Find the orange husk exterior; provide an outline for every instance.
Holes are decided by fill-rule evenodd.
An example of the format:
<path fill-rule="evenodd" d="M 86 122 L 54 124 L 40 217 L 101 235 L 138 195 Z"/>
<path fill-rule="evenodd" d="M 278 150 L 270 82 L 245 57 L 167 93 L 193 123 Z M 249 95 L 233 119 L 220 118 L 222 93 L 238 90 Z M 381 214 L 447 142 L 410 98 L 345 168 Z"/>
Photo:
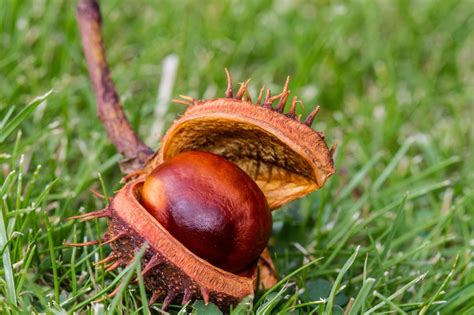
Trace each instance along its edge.
<path fill-rule="evenodd" d="M 184 115 L 171 126 L 163 139 L 159 150 L 146 165 L 144 170 L 146 174 L 168 159 L 182 152 L 196 150 L 206 151 L 221 155 L 242 168 L 259 186 L 264 193 L 271 209 L 276 209 L 287 203 L 304 196 L 322 187 L 335 170 L 331 152 L 324 140 L 324 136 L 307 125 L 272 109 L 242 100 L 221 98 L 213 100 L 198 102 L 188 108 Z"/>
<path fill-rule="evenodd" d="M 257 271 L 256 264 L 243 274 L 236 275 L 213 266 L 206 261 L 198 257 L 186 248 L 166 231 L 142 206 L 138 201 L 139 190 L 143 181 L 134 181 L 124 186 L 113 199 L 109 207 L 110 213 L 109 229 L 107 233 L 107 239 L 111 239 L 118 235 L 123 235 L 110 244 L 115 256 L 124 265 L 133 259 L 134 252 L 142 246 L 145 241 L 149 245 L 145 254 L 145 258 L 142 263 L 144 269 L 152 257 L 159 260 L 157 267 L 153 268 L 144 278 L 146 286 L 155 293 L 160 294 L 163 298 L 168 295 L 174 296 L 173 300 L 181 300 L 186 290 L 195 298 L 208 299 L 202 296 L 202 292 L 208 292 L 209 300 L 217 305 L 222 309 L 228 309 L 231 305 L 235 305 L 245 297 L 254 294 L 255 282 L 257 278 Z"/>
<path fill-rule="evenodd" d="M 277 276 L 268 249 L 263 252 L 258 262 L 258 274 L 256 268 L 247 271 L 246 276 L 232 274 L 219 269 L 193 254 L 171 236 L 138 202 L 139 193 L 130 193 L 129 184 L 142 182 L 151 171 L 165 161 L 182 152 L 198 150 L 211 152 L 222 156 L 239 166 L 257 183 L 264 193 L 271 209 L 276 209 L 287 203 L 304 196 L 322 187 L 335 170 L 331 151 L 325 143 L 324 135 L 295 118 L 276 111 L 271 107 L 266 107 L 243 100 L 222 98 L 213 100 L 194 102 L 185 112 L 182 117 L 174 122 L 162 140 L 160 149 L 151 157 L 143 168 L 126 179 L 136 178 L 121 190 L 114 200 L 122 200 L 115 208 L 120 209 L 122 220 L 128 218 L 129 226 L 133 226 L 138 235 L 149 235 L 157 244 L 165 242 L 169 246 L 161 247 L 152 247 L 155 253 L 178 255 L 179 259 L 173 262 L 169 261 L 155 268 L 151 277 L 145 278 L 150 290 L 165 296 L 169 289 L 161 279 L 174 283 L 173 295 L 188 288 L 193 288 L 193 298 L 200 298 L 198 287 L 204 287 L 211 292 L 211 300 L 224 310 L 235 304 L 247 295 L 253 295 L 258 282 L 258 288 L 267 289 L 277 284 Z M 118 226 L 111 224 L 109 231 L 117 233 Z M 112 246 L 115 252 L 123 250 L 125 246 Z M 206 285 L 201 279 L 212 279 Z M 159 241 L 162 237 L 167 241 Z M 130 197 L 125 200 L 122 196 Z"/>
<path fill-rule="evenodd" d="M 113 199 L 108 209 L 109 227 L 106 238 L 110 243 L 116 262 L 108 268 L 114 269 L 132 260 L 135 252 L 146 242 L 149 246 L 142 264 L 147 272 L 144 276 L 145 285 L 153 294 L 151 300 L 163 300 L 163 310 L 172 302 L 187 302 L 197 299 L 213 302 L 224 311 L 237 304 L 245 297 L 254 295 L 255 288 L 268 289 L 277 283 L 275 268 L 267 249 L 261 256 L 258 262 L 247 270 L 238 275 L 219 269 L 191 252 L 160 225 L 140 203 L 140 188 L 147 175 L 157 166 L 180 153 L 188 151 L 208 151 L 222 156 L 237 165 L 253 178 L 265 195 L 271 209 L 276 209 L 289 202 L 302 197 L 322 187 L 330 176 L 335 172 L 331 150 L 327 147 L 323 135 L 295 118 L 276 111 L 270 106 L 261 106 L 244 100 L 230 99 L 217 99 L 206 101 L 194 102 L 180 119 L 176 120 L 163 138 L 160 149 L 148 159 L 144 167 L 125 179 L 126 184 Z"/>

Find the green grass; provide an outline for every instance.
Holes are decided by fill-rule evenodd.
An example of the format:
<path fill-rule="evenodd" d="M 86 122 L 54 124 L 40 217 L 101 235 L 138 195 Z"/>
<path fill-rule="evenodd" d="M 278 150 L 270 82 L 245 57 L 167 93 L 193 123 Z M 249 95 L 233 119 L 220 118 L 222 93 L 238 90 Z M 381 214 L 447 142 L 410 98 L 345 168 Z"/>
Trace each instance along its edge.
<path fill-rule="evenodd" d="M 223 96 L 226 82 L 223 69 L 228 66 L 237 82 L 251 77 L 254 95 L 262 83 L 275 89 L 282 86 L 287 74 L 292 75 L 290 89 L 308 104 L 323 105 L 314 127 L 325 132 L 329 143 L 339 143 L 335 159 L 337 172 L 323 189 L 274 213 L 274 229 L 270 247 L 282 280 L 272 291 L 260 292 L 251 305 L 243 303 L 235 313 L 344 314 L 377 313 L 474 314 L 474 276 L 473 267 L 474 221 L 473 94 L 474 78 L 474 6 L 472 1 L 433 0 L 429 1 L 250 1 L 216 1 L 212 5 L 197 1 L 114 1 L 102 1 L 108 52 L 114 79 L 131 121 L 145 139 L 152 127 L 162 61 L 168 54 L 176 54 L 180 61 L 173 95 L 184 94 L 200 98 Z M 102 190 L 99 174 L 109 195 L 120 187 L 119 157 L 110 143 L 98 119 L 79 41 L 73 1 L 6 1 L 0 4 L 0 288 L 0 314 L 72 311 L 95 315 L 108 312 L 143 313 L 143 283 L 122 287 L 118 298 L 95 304 L 90 304 L 136 273 L 137 263 L 108 275 L 92 264 L 106 256 L 108 248 L 65 248 L 62 242 L 92 240 L 105 230 L 104 221 L 82 224 L 64 220 L 67 216 L 104 207 L 103 201 L 94 198 L 88 189 Z M 178 105 L 170 105 L 165 121 L 166 126 L 184 109 Z M 196 302 L 198 312 L 216 313 L 216 309 Z M 44 101 L 29 102 L 53 89 Z"/>

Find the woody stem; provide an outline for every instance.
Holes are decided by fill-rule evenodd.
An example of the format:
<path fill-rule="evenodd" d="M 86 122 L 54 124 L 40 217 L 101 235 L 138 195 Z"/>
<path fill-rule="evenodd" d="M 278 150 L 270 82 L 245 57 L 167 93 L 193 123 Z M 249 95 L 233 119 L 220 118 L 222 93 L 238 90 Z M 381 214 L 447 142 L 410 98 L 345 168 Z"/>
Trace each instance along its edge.
<path fill-rule="evenodd" d="M 148 158 L 154 153 L 148 146 L 141 141 L 132 128 L 124 112 L 110 74 L 106 58 L 106 54 L 101 31 L 101 17 L 99 5 L 96 0 L 81 0 L 78 5 L 77 10 L 77 15 L 80 31 L 82 44 L 86 59 L 90 78 L 92 82 L 92 86 L 96 97 L 98 116 L 103 123 L 106 129 L 109 138 L 119 152 L 123 154 L 126 159 L 132 161 L 134 166 L 127 171 L 131 171 L 143 165 Z"/>

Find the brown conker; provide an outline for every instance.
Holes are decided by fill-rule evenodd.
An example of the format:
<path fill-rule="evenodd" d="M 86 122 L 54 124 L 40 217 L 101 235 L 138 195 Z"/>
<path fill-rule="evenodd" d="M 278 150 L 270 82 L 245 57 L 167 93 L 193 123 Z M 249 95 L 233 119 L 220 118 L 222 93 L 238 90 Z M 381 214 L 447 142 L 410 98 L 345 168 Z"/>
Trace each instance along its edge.
<path fill-rule="evenodd" d="M 188 249 L 198 256 L 206 260 L 215 266 L 233 273 L 241 272 L 256 261 L 266 246 L 271 233 L 272 221 L 271 212 L 264 194 L 254 181 L 239 167 L 222 157 L 213 153 L 197 151 L 189 151 L 177 155 L 155 168 L 146 178 L 141 191 L 141 203 L 162 226 Z"/>

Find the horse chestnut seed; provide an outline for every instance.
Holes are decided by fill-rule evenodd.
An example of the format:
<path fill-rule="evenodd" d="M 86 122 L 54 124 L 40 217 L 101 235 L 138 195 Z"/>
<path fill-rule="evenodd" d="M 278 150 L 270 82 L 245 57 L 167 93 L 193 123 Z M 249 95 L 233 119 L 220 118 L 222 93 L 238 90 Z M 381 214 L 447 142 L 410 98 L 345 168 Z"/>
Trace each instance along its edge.
<path fill-rule="evenodd" d="M 141 190 L 141 203 L 162 226 L 188 249 L 213 265 L 229 272 L 236 273 L 243 271 L 257 259 L 266 246 L 271 233 L 272 221 L 271 213 L 264 194 L 253 180 L 239 167 L 218 155 L 206 152 L 190 151 L 179 154 L 158 166 L 147 177 Z"/>

